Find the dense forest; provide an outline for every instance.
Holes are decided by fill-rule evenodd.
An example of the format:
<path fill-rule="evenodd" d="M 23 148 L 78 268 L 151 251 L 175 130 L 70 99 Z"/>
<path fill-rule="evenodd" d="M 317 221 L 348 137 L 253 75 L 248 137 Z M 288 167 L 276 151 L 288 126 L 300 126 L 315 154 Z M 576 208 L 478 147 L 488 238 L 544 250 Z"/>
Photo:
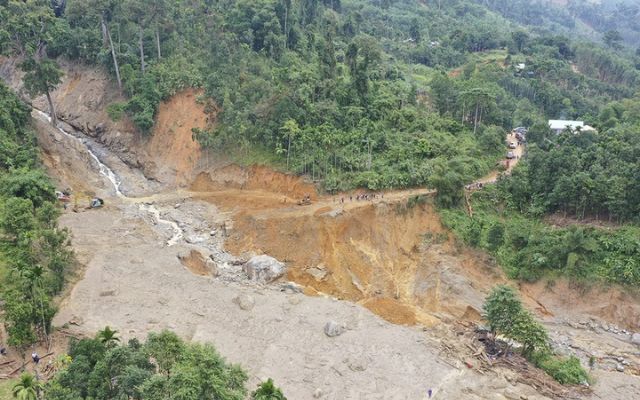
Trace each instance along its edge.
<path fill-rule="evenodd" d="M 194 131 L 194 136 L 204 147 L 251 162 L 257 159 L 288 171 L 307 175 L 329 191 L 363 187 L 375 190 L 429 185 L 439 190 L 438 204 L 449 208 L 461 205 L 463 185 L 488 172 L 504 154 L 504 134 L 516 126 L 531 127 L 526 159 L 499 185 L 500 203 L 534 221 L 550 213 L 617 222 L 636 222 L 640 207 L 638 123 L 640 76 L 640 55 L 632 49 L 637 7 L 630 3 L 596 5 L 578 0 L 555 6 L 544 2 L 449 0 L 426 4 L 417 1 L 311 0 L 210 1 L 202 0 L 53 1 L 5 1 L 0 12 L 6 23 L 0 32 L 1 52 L 24 58 L 25 86 L 34 94 L 48 94 L 61 78 L 54 59 L 61 57 L 105 67 L 129 100 L 109 106 L 111 118 L 129 118 L 143 134 L 153 135 L 154 118 L 160 102 L 183 88 L 200 87 L 216 123 L 208 129 Z M 580 119 L 597 128 L 599 132 L 552 134 L 545 121 L 553 118 Z M 584 38 L 584 20 L 600 35 L 598 46 Z"/>
<path fill-rule="evenodd" d="M 632 0 L 597 1 L 585 0 L 570 0 L 553 2 L 546 0 L 535 0 L 531 1 L 517 0 L 476 0 L 476 2 L 482 4 L 508 18 L 537 31 L 549 31 L 576 34 L 599 41 L 613 48 L 620 49 L 625 45 L 635 50 L 640 46 L 640 26 L 637 21 L 640 16 L 640 4 Z"/>
<path fill-rule="evenodd" d="M 502 152 L 500 146 L 505 130 L 549 117 L 596 118 L 603 103 L 633 97 L 639 81 L 635 58 L 609 48 L 580 43 L 552 31 L 529 31 L 513 23 L 519 19 L 489 1 L 496 11 L 471 1 L 443 1 L 428 5 L 416 1 L 310 0 L 213 1 L 107 0 L 67 1 L 53 11 L 45 1 L 9 1 L 3 12 L 18 26 L 35 17 L 41 30 L 23 35 L 45 37 L 43 48 L 24 46 L 22 34 L 9 28 L 0 38 L 5 37 L 4 52 L 38 58 L 37 65 L 59 56 L 106 67 L 130 100 L 109 107 L 112 118 L 130 118 L 143 133 L 152 134 L 155 114 L 160 101 L 186 87 L 202 87 L 213 102 L 211 113 L 217 113 L 216 127 L 193 133 L 204 146 L 253 159 L 260 157 L 288 170 L 309 175 L 330 191 L 358 187 L 380 189 L 434 184 L 447 171 L 455 171 L 455 180 L 469 181 L 491 170 Z M 512 5 L 510 10 L 545 9 Z M 36 15 L 49 12 L 47 19 Z"/>
<path fill-rule="evenodd" d="M 240 366 L 231 364 L 219 355 L 213 346 L 186 342 L 170 331 L 149 334 L 145 343 L 134 338 L 122 344 L 117 331 L 105 326 L 94 338 L 71 339 L 68 354 L 59 356 L 51 365 L 56 372 L 54 378 L 44 383 L 37 381 L 32 374 L 24 373 L 14 388 L 14 397 L 21 399 L 45 398 L 49 400 L 110 399 L 136 399 L 140 400 L 163 399 L 188 400 L 197 399 L 246 400 L 249 393 L 246 387 L 247 374 Z M 249 395 L 251 400 L 286 400 L 281 390 L 275 386 L 272 380 L 268 379 Z"/>
<path fill-rule="evenodd" d="M 58 228 L 56 220 L 60 212 L 52 183 L 38 164 L 36 144 L 30 126 L 30 110 L 5 86 L 0 83 L 0 283 L 0 296 L 4 313 L 3 317 L 9 336 L 8 344 L 22 349 L 38 340 L 47 340 L 55 308 L 51 298 L 62 291 L 72 257 L 68 244 L 68 234 L 66 230 Z"/>
<path fill-rule="evenodd" d="M 638 118 L 639 100 L 608 103 L 594 120 L 600 131 L 575 134 L 567 131 L 557 135 L 551 132 L 546 124 L 535 125 L 529 130 L 527 156 L 509 177 L 503 177 L 495 188 L 488 188 L 472 197 L 472 202 L 476 212 L 472 220 L 460 210 L 444 211 L 445 221 L 468 244 L 483 248 L 492 253 L 514 278 L 534 281 L 550 271 L 588 280 L 604 280 L 625 285 L 636 285 L 640 283 L 640 230 L 637 226 L 640 207 L 640 122 Z M 579 220 L 586 219 L 593 223 L 586 226 L 551 227 L 539 220 L 550 214 L 557 214 Z M 629 226 L 611 225 L 625 223 Z"/>
<path fill-rule="evenodd" d="M 445 222 L 463 242 L 486 250 L 516 279 L 531 281 L 547 276 L 561 275 L 628 285 L 640 284 L 640 41 L 639 7 L 634 2 L 451 0 L 118 0 L 0 0 L 0 55 L 18 58 L 24 75 L 24 85 L 29 94 L 47 96 L 53 122 L 57 118 L 50 94 L 64 76 L 56 61 L 61 58 L 105 68 L 127 100 L 108 106 L 111 119 L 129 119 L 143 135 L 152 135 L 159 103 L 185 88 L 199 88 L 215 123 L 192 134 L 207 151 L 229 154 L 240 162 L 260 161 L 289 172 L 307 175 L 329 193 L 361 187 L 376 190 L 424 186 L 438 188 L 437 202 Z M 22 349 L 39 339 L 47 340 L 55 308 L 52 298 L 61 292 L 72 260 L 67 232 L 56 225 L 59 212 L 52 185 L 37 163 L 37 149 L 29 124 L 29 109 L 5 87 L 0 85 L 0 275 L 4 317 L 11 345 Z M 20 385 L 45 392 L 50 399 L 105 398 L 163 398 L 172 390 L 172 398 L 196 398 L 195 387 L 226 399 L 245 398 L 245 372 L 224 362 L 212 347 L 186 344 L 168 332 L 150 336 L 146 343 L 118 344 L 113 331 L 105 330 L 96 338 L 72 343 L 70 360 L 60 360 L 62 372 L 45 387 L 35 387 L 27 374 Z M 464 185 L 492 170 L 505 155 L 505 134 L 518 126 L 528 127 L 526 155 L 510 175 L 470 197 L 474 217 L 464 209 Z M 598 131 L 552 133 L 547 119 L 580 119 Z M 284 398 L 268 381 L 253 396 L 257 398 Z M 576 222 L 565 227 L 550 226 L 545 219 L 555 213 Z M 552 365 L 556 359 L 544 358 L 538 362 Z"/>

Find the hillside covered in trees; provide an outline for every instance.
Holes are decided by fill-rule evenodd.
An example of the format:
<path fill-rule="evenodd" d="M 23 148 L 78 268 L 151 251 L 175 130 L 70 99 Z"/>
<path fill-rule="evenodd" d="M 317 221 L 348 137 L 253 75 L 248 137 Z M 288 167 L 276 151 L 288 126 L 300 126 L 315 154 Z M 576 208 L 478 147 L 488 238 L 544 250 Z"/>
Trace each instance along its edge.
<path fill-rule="evenodd" d="M 48 340 L 55 308 L 52 298 L 62 291 L 73 258 L 69 247 L 67 230 L 58 227 L 57 220 L 60 213 L 55 196 L 53 184 L 38 163 L 37 148 L 29 122 L 30 110 L 4 85 L 0 83 L 0 283 L 0 298 L 2 302 L 3 318 L 9 338 L 8 344 L 24 350 L 29 345 L 38 340 Z"/>
<path fill-rule="evenodd" d="M 567 276 L 576 281 L 600 281 L 630 287 L 640 284 L 640 10 L 635 2 L 439 0 L 0 0 L 0 54 L 18 61 L 26 93 L 47 98 L 52 122 L 58 117 L 50 94 L 62 81 L 58 59 L 101 68 L 113 79 L 124 100 L 108 107 L 109 119 L 130 121 L 141 137 L 153 136 L 161 102 L 185 89 L 195 88 L 210 117 L 210 125 L 192 132 L 205 151 L 224 155 L 241 164 L 259 161 L 284 172 L 307 176 L 327 193 L 364 189 L 375 191 L 420 187 L 437 189 L 436 202 L 443 222 L 465 244 L 485 250 L 514 279 L 531 282 L 544 277 Z M 5 87 L 0 85 L 0 274 L 3 317 L 11 346 L 24 351 L 37 340 L 48 341 L 57 297 L 63 290 L 72 260 L 67 231 L 56 225 L 60 212 L 52 183 L 37 162 L 37 148 L 29 123 L 30 109 Z M 19 390 L 45 391 L 50 399 L 103 398 L 246 398 L 247 373 L 222 359 L 212 347 L 188 344 L 171 333 L 151 334 L 145 344 L 135 340 L 120 345 L 114 331 L 106 329 L 93 339 L 74 341 L 70 348 L 71 359 L 60 359 L 61 369 L 45 387 L 36 386 L 28 374 L 16 386 Z M 510 289 L 501 288 L 492 297 L 509 297 L 524 330 L 540 340 L 528 350 L 529 359 L 564 383 L 583 384 L 589 380 L 576 358 L 561 362 L 550 354 L 547 334 L 521 306 Z M 526 151 L 517 166 L 474 194 L 464 186 L 496 170 L 504 171 L 505 136 L 516 127 L 528 127 Z M 548 119 L 581 120 L 596 130 L 554 132 L 549 129 Z M 253 398 L 285 398 L 269 379 L 253 394 Z M 507 317 L 498 316 L 491 330 L 522 338 Z M 401 206 L 408 210 L 427 201 L 414 196 Z M 569 223 L 553 224 L 558 215 Z"/>
<path fill-rule="evenodd" d="M 35 94 L 47 94 L 60 78 L 54 58 L 62 57 L 107 68 L 128 100 L 109 106 L 111 119 L 129 118 L 144 135 L 152 135 L 159 102 L 186 87 L 204 88 L 203 99 L 215 121 L 209 128 L 192 132 L 195 138 L 210 151 L 226 152 L 239 160 L 260 160 L 291 172 L 308 175 L 330 192 L 362 187 L 374 190 L 421 186 L 437 187 L 442 195 L 440 205 L 458 206 L 463 185 L 489 172 L 504 155 L 504 134 L 517 126 L 531 127 L 527 157 L 499 186 L 504 204 L 531 219 L 553 213 L 620 222 L 636 222 L 640 208 L 638 122 L 640 75 L 640 55 L 633 48 L 637 7 L 632 3 L 596 5 L 580 1 L 561 2 L 435 1 L 300 0 L 220 1 L 193 0 L 59 1 L 5 1 L 0 11 L 4 23 L 0 36 L 2 53 L 22 57 L 26 88 Z M 595 133 L 553 135 L 547 127 L 547 119 L 580 119 L 599 130 Z M 587 23 L 601 36 L 594 45 L 579 25 Z"/>
<path fill-rule="evenodd" d="M 267 159 L 285 169 L 319 179 L 328 191 L 362 186 L 374 189 L 427 185 L 447 171 L 453 180 L 467 182 L 489 171 L 503 152 L 501 146 L 505 130 L 553 117 L 582 118 L 594 124 L 603 104 L 632 97 L 638 88 L 638 59 L 619 47 L 595 46 L 553 31 L 553 26 L 532 30 L 518 24 L 528 10 L 537 10 L 550 18 L 555 11 L 514 1 L 503 7 L 500 2 L 444 1 L 429 3 L 414 1 L 309 0 L 211 1 L 92 0 L 59 2 L 53 11 L 46 1 L 9 1 L 2 11 L 10 22 L 2 36 L 4 53 L 35 55 L 43 63 L 43 53 L 52 58 L 60 56 L 87 63 L 98 64 L 108 69 L 130 100 L 110 107 L 113 119 L 129 117 L 143 133 L 151 134 L 159 101 L 186 87 L 203 87 L 218 119 L 212 129 L 193 132 L 204 147 L 230 150 L 239 157 Z M 32 19 L 42 28 L 24 36 L 46 36 L 46 47 L 26 49 L 16 27 Z M 518 64 L 526 64 L 524 72 L 517 69 Z"/>

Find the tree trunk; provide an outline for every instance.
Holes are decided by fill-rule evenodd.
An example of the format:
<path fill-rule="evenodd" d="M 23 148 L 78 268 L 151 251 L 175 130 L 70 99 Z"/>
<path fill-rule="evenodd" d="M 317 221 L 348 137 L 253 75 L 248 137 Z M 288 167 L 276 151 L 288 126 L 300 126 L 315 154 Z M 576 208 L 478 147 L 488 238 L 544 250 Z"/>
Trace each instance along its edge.
<path fill-rule="evenodd" d="M 45 335 L 45 341 L 47 345 L 47 350 L 50 350 L 50 345 L 45 318 L 44 313 L 44 308 L 41 297 L 39 297 L 40 309 L 41 315 L 41 319 L 43 331 Z M 37 282 L 34 282 L 34 286 L 32 288 L 32 294 L 34 297 L 34 301 L 36 296 L 35 286 L 37 285 Z"/>
<path fill-rule="evenodd" d="M 291 139 L 291 134 L 289 134 L 288 139 L 287 156 L 287 170 L 289 170 L 289 161 L 290 157 Z"/>
<path fill-rule="evenodd" d="M 54 127 L 57 126 L 57 121 L 58 121 L 53 102 L 50 95 L 49 91 L 46 92 L 46 97 L 49 104 L 49 108 L 51 120 L 51 122 Z"/>
<path fill-rule="evenodd" d="M 285 49 L 289 48 L 288 47 L 288 32 L 287 28 L 288 12 L 289 11 L 288 8 L 285 8 L 284 26 L 285 40 Z"/>
<path fill-rule="evenodd" d="M 143 38 L 143 28 L 141 24 L 139 27 L 139 46 L 141 62 L 141 70 L 144 75 L 145 72 L 144 49 Z"/>
<path fill-rule="evenodd" d="M 158 59 L 161 59 L 161 54 L 160 41 L 159 30 L 157 26 L 156 27 L 155 34 L 157 50 L 157 55 Z"/>
<path fill-rule="evenodd" d="M 101 16 L 101 31 L 102 35 L 103 45 L 105 47 L 109 46 L 109 41 L 107 35 L 107 30 L 106 25 L 103 18 Z"/>
<path fill-rule="evenodd" d="M 121 91 L 122 89 L 122 84 L 116 54 L 111 35 L 110 31 L 103 18 L 101 22 L 103 29 L 106 33 L 108 40 L 114 65 L 118 86 Z"/>
<path fill-rule="evenodd" d="M 479 104 L 480 103 L 476 103 L 476 106 L 474 120 L 474 128 L 473 132 L 475 136 L 477 129 L 478 116 Z"/>

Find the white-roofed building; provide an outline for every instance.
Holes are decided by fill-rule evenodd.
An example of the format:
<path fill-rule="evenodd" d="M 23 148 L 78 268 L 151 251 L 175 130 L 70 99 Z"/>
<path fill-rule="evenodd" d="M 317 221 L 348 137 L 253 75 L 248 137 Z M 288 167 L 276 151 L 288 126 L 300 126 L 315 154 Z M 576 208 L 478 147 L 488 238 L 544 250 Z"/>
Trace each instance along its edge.
<path fill-rule="evenodd" d="M 581 131 L 581 132 L 588 131 L 595 131 L 595 128 L 588 125 L 585 125 L 583 121 L 561 120 L 549 120 L 549 126 L 551 130 L 558 134 L 564 131 L 568 128 L 574 133 Z"/>

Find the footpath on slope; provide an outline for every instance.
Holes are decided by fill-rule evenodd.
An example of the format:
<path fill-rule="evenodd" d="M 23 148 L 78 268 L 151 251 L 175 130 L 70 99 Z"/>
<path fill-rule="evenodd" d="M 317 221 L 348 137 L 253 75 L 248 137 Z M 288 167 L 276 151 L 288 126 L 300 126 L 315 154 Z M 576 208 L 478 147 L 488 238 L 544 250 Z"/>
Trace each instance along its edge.
<path fill-rule="evenodd" d="M 329 241 L 307 240 L 315 229 L 319 235 L 334 226 L 336 237 L 351 256 L 338 262 L 340 273 L 325 273 L 313 259 L 300 278 L 313 283 L 338 275 L 335 297 L 346 298 L 343 292 L 358 296 L 380 315 L 400 314 L 403 320 L 411 320 L 412 306 L 406 314 L 406 304 L 430 310 L 427 316 L 443 321 L 416 336 L 429 344 L 424 347 L 404 346 L 413 340 L 406 332 L 420 332 L 419 328 L 398 329 L 356 306 L 359 315 L 381 326 L 371 334 L 384 336 L 371 343 L 370 335 L 350 335 L 351 329 L 333 341 L 316 335 L 329 317 L 353 327 L 340 311 L 353 305 L 324 296 L 287 300 L 282 309 L 264 306 L 256 321 L 255 311 L 238 309 L 232 299 L 244 293 L 272 305 L 280 296 L 299 297 L 290 286 L 257 287 L 248 283 L 236 263 L 243 261 L 224 250 L 244 234 L 240 228 L 253 229 L 249 221 L 262 212 L 285 215 L 292 204 L 280 205 L 283 196 L 296 200 L 309 190 L 299 183 L 264 170 L 221 166 L 216 160 L 197 158 L 198 145 L 193 142 L 190 128 L 208 120 L 193 93 L 179 94 L 159 108 L 165 119 L 152 154 L 150 141 L 139 139 L 125 121 L 113 123 L 104 111 L 109 103 L 120 100 L 108 76 L 98 69 L 64 62 L 65 82 L 52 94 L 62 117 L 88 136 L 78 133 L 119 179 L 122 192 L 136 199 L 113 198 L 112 183 L 99 173 L 96 163 L 82 148 L 82 143 L 70 141 L 43 123 L 38 138 L 46 145 L 44 160 L 63 187 L 71 186 L 75 192 L 105 197 L 108 205 L 97 212 L 64 214 L 61 222 L 73 230 L 75 251 L 86 270 L 62 306 L 55 323 L 69 325 L 73 331 L 90 335 L 108 323 L 119 329 L 125 338 L 168 327 L 175 329 L 184 337 L 214 342 L 224 355 L 247 366 L 253 383 L 269 374 L 282 383 L 289 398 L 309 399 L 314 387 L 327 388 L 321 398 L 372 398 L 411 399 L 424 397 L 421 390 L 436 381 L 437 398 L 517 398 L 521 394 L 532 399 L 541 398 L 517 378 L 497 369 L 485 377 L 463 366 L 464 352 L 448 353 L 443 346 L 448 331 L 457 344 L 460 340 L 450 320 L 476 318 L 487 285 L 501 281 L 500 269 L 477 253 L 460 254 L 460 249 L 437 230 L 406 241 L 396 227 L 387 238 L 372 230 L 373 241 L 366 233 L 372 226 L 383 231 L 392 210 L 405 213 L 401 203 L 363 203 L 335 217 L 320 208 L 298 218 L 316 226 L 319 221 L 344 219 L 338 223 L 327 222 L 324 228 L 304 229 L 302 222 L 280 217 L 271 229 L 277 239 L 301 234 L 308 235 L 301 246 L 295 240 L 279 241 L 278 247 L 287 246 L 322 254 L 331 249 Z M 543 282 L 532 294 L 531 308 L 540 306 L 558 345 L 572 354 L 578 351 L 584 364 L 592 353 L 597 360 L 595 396 L 601 398 L 638 398 L 638 381 L 632 374 L 636 349 L 629 342 L 628 335 L 612 325 L 623 313 L 633 326 L 638 326 L 637 301 L 604 293 L 587 292 L 588 302 L 572 300 L 576 288 L 547 288 Z M 391 261 L 373 275 L 384 280 L 362 284 L 349 263 L 355 253 L 369 265 L 384 257 L 387 248 L 420 261 L 413 271 Z M 210 194 L 166 191 L 164 184 L 190 177 L 182 168 L 214 171 L 210 177 L 219 183 Z M 190 258 L 194 249 L 214 262 L 218 277 L 195 275 L 181 259 Z M 239 241 L 240 252 L 263 253 L 261 240 L 243 243 Z M 3 67 L 0 74 L 20 91 L 20 74 Z M 437 215 L 429 216 L 428 204 L 411 209 L 436 227 Z M 367 357 L 355 364 L 342 356 L 349 347 Z M 455 369 L 450 379 L 429 372 L 443 364 Z M 175 234 L 173 225 L 162 221 L 173 221 L 185 234 L 173 246 L 167 246 Z M 259 336 L 264 329 L 287 333 L 283 337 Z M 360 240 L 351 242 L 346 227 L 361 233 Z M 406 219 L 393 222 L 394 227 L 412 223 L 412 213 Z M 154 206 L 161 220 L 139 205 Z M 299 331 L 305 342 L 289 335 L 290 330 Z M 422 295 L 422 301 L 410 297 L 411 289 Z M 291 260 L 292 272 L 299 273 L 296 260 Z M 613 372 L 624 361 L 625 373 Z M 369 215 L 378 216 L 377 224 L 371 224 Z M 379 343 L 390 351 L 376 352 Z M 403 358 L 396 364 L 396 350 Z M 180 154 L 172 160 L 166 153 Z M 42 98 L 33 102 L 44 107 Z M 370 357 L 377 361 L 367 368 Z M 316 310 L 327 313 L 317 318 Z M 261 234 L 267 244 L 271 237 Z M 229 237 L 222 234 L 226 225 Z M 397 370 L 404 374 L 396 380 Z"/>
<path fill-rule="evenodd" d="M 246 283 L 238 269 L 224 260 L 224 242 L 232 243 L 244 235 L 242 225 L 251 221 L 276 222 L 274 235 L 265 235 L 265 243 L 274 237 L 293 237 L 283 246 L 311 254 L 319 238 L 326 236 L 326 245 L 337 245 L 334 256 L 349 254 L 352 248 L 366 261 L 362 265 L 383 281 L 358 279 L 357 261 L 341 259 L 353 266 L 341 281 L 338 271 L 323 271 L 317 263 L 304 273 L 293 267 L 290 274 L 301 274 L 299 281 L 313 277 L 308 287 L 319 287 L 317 291 L 361 302 L 366 307 L 396 323 L 434 323 L 433 314 L 446 321 L 451 315 L 474 320 L 482 297 L 482 282 L 494 283 L 501 280 L 497 271 L 475 270 L 484 264 L 449 253 L 454 249 L 426 203 L 403 212 L 406 197 L 430 193 L 423 191 L 406 191 L 369 202 L 349 202 L 338 215 L 322 208 L 341 208 L 329 197 L 312 207 L 281 203 L 283 195 L 256 189 L 225 189 L 218 191 L 161 193 L 136 199 L 109 196 L 109 180 L 103 190 L 108 202 L 104 209 L 87 213 L 67 213 L 61 221 L 74 231 L 74 245 L 83 264 L 88 265 L 83 278 L 62 305 L 56 324 L 69 324 L 80 332 L 91 333 L 108 324 L 119 329 L 125 337 L 141 337 L 151 330 L 169 328 L 192 340 L 211 341 L 231 360 L 249 366 L 253 382 L 273 376 L 292 398 L 311 398 L 313 393 L 323 393 L 323 398 L 349 399 L 370 398 L 392 399 L 419 398 L 431 387 L 439 397 L 452 398 L 506 398 L 514 393 L 533 399 L 543 397 L 504 370 L 498 369 L 486 378 L 465 367 L 461 355 L 441 356 L 448 324 L 422 331 L 382 322 L 360 307 L 323 297 L 306 297 L 289 288 L 280 293 L 280 287 L 261 288 Z M 194 275 L 175 257 L 194 250 L 216 258 L 220 277 Z M 345 325 L 347 332 L 334 340 L 323 335 L 322 326 L 331 319 Z M 606 381 L 617 381 L 622 393 L 635 393 L 638 387 L 623 374 L 615 374 Z M 432 236 L 422 245 L 431 250 L 413 249 L 412 240 L 423 240 L 418 229 L 401 238 L 410 226 L 425 228 Z M 159 217 L 175 222 L 186 234 L 170 247 L 173 231 L 165 224 L 158 224 Z M 240 310 L 233 300 L 242 295 L 254 298 L 253 309 Z M 329 226 L 342 218 L 350 218 L 334 227 L 336 232 L 345 232 L 341 239 L 329 234 Z M 321 282 L 328 275 L 337 282 L 335 295 Z M 323 229 L 308 229 L 312 221 L 326 221 Z M 229 237 L 221 237 L 220 223 L 228 224 Z M 140 205 L 157 207 L 157 215 L 141 209 Z M 416 309 L 429 310 L 426 320 Z M 417 303 L 415 292 L 427 294 Z M 404 265 L 397 264 L 397 259 L 408 256 Z M 381 232 L 373 233 L 371 226 L 379 226 Z M 355 287 L 353 299 L 346 294 Z M 585 345 L 584 339 L 570 343 Z M 322 247 L 317 254 L 329 254 Z M 563 325 L 555 332 L 567 331 Z"/>
<path fill-rule="evenodd" d="M 107 325 L 119 330 L 124 339 L 145 336 L 147 332 L 167 328 L 174 330 L 187 339 L 214 343 L 223 355 L 249 369 L 251 386 L 266 377 L 273 377 L 292 399 L 411 399 L 424 398 L 428 389 L 434 389 L 436 398 L 484 398 L 483 393 L 520 393 L 532 399 L 544 399 L 532 388 L 519 382 L 506 371 L 496 370 L 489 378 L 465 367 L 459 355 L 442 356 L 440 341 L 433 339 L 447 333 L 391 324 L 378 318 L 360 306 L 323 296 L 309 297 L 297 292 L 294 287 L 252 285 L 244 279 L 231 279 L 233 270 L 220 275 L 221 279 L 193 274 L 183 266 L 177 256 L 196 250 L 203 253 L 224 250 L 217 246 L 225 240 L 219 231 L 211 235 L 221 221 L 230 222 L 228 213 L 207 202 L 188 198 L 179 199 L 168 193 L 164 201 L 145 199 L 142 204 L 157 207 L 160 218 L 174 221 L 184 232 L 184 237 L 172 246 L 168 241 L 174 235 L 171 228 L 157 222 L 158 217 L 140 207 L 137 200 L 117 196 L 108 172 L 102 175 L 89 156 L 83 157 L 67 150 L 76 146 L 77 141 L 56 131 L 43 121 L 38 128 L 54 137 L 53 144 L 63 152 L 51 155 L 59 158 L 60 164 L 87 175 L 90 182 L 97 182 L 95 194 L 106 199 L 106 207 L 97 210 L 65 213 L 60 222 L 72 230 L 74 248 L 81 263 L 86 266 L 83 276 L 63 302 L 54 322 L 58 326 L 66 325 L 77 334 L 91 334 Z M 346 329 L 342 335 L 331 339 L 324 334 L 323 327 L 329 321 L 334 321 Z M 241 309 L 234 300 L 241 296 L 250 297 L 252 306 Z M 120 173 L 117 178 L 124 182 L 130 176 Z M 216 268 L 240 268 L 220 263 Z"/>

